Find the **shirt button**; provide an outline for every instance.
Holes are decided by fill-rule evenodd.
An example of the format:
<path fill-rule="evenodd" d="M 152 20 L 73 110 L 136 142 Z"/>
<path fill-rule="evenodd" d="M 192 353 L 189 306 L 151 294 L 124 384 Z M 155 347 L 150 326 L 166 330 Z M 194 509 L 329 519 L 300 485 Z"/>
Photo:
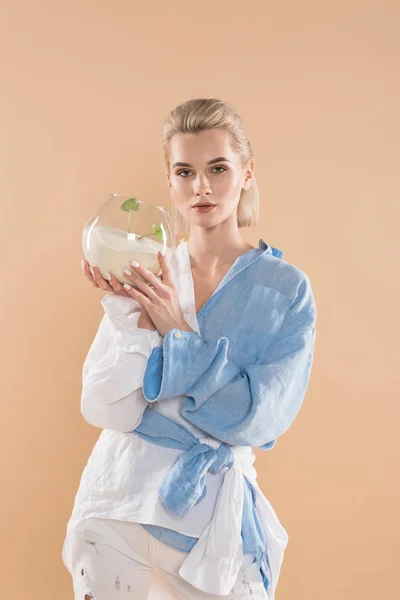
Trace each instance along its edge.
<path fill-rule="evenodd" d="M 189 269 L 188 268 L 184 268 L 182 272 L 184 273 L 182 274 L 188 274 L 189 273 Z"/>
<path fill-rule="evenodd" d="M 185 314 L 189 314 L 191 311 L 191 310 L 189 307 L 184 310 Z"/>
<path fill-rule="evenodd" d="M 180 331 L 176 331 L 174 335 L 175 335 L 176 338 L 180 338 L 182 337 L 182 333 Z"/>

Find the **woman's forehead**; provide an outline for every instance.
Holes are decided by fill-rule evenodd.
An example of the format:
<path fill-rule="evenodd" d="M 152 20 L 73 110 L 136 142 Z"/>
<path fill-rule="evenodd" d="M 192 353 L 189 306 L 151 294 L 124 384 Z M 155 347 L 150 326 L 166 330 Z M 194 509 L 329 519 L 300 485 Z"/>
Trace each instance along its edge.
<path fill-rule="evenodd" d="M 218 157 L 224 157 L 233 162 L 235 153 L 232 147 L 232 140 L 229 132 L 219 129 L 215 129 L 194 134 L 190 133 L 182 133 L 176 134 L 172 137 L 170 145 L 170 163 L 177 161 L 190 162 L 196 161 L 207 162 Z"/>

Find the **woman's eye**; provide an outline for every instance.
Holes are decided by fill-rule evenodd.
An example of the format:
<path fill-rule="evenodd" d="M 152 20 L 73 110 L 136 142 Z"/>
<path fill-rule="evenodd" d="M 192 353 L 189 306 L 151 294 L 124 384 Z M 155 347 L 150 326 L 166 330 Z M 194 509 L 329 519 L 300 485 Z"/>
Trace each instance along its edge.
<path fill-rule="evenodd" d="M 177 176 L 182 176 L 182 174 L 192 173 L 190 172 L 192 171 L 185 169 L 178 172 L 177 171 Z M 218 173 L 219 173 L 223 172 L 227 170 L 225 167 L 221 166 L 217 166 L 212 169 L 222 169 L 222 171 L 218 171 Z M 188 175 L 183 175 L 183 177 L 186 177 Z"/>

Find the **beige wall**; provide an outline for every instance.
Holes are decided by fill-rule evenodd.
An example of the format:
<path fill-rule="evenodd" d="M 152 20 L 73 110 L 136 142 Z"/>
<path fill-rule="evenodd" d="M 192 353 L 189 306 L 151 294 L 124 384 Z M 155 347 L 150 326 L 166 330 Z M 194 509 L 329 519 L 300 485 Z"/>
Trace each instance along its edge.
<path fill-rule="evenodd" d="M 395 597 L 398 588 L 399 526 L 398 436 L 399 426 L 399 117 L 399 3 L 375 0 L 252 2 L 212 1 L 159 3 L 122 0 L 69 0 L 64 2 L 3 0 L 0 21 L 1 243 L 1 387 L 2 391 L 0 597 L 16 600 L 65 600 L 73 598 L 70 577 L 60 559 L 65 528 L 82 470 L 100 431 L 87 424 L 79 412 L 82 364 L 102 314 L 101 295 L 81 275 L 81 229 L 88 215 L 111 192 L 134 194 L 170 207 L 159 136 L 162 121 L 172 107 L 190 97 L 215 96 L 233 103 L 243 116 L 257 159 L 257 174 L 262 200 L 260 225 L 242 234 L 253 245 L 261 238 L 285 251 L 284 258 L 305 270 L 312 279 L 318 310 L 318 331 L 314 368 L 306 400 L 292 428 L 278 442 L 272 453 L 256 452 L 260 484 L 290 535 L 276 600 L 368 600 Z"/>

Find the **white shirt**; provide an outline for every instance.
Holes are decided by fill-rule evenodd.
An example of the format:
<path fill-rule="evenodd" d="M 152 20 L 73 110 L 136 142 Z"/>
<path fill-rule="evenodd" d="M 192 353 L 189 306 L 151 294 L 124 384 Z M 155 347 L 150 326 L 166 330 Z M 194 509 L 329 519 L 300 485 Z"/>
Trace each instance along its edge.
<path fill-rule="evenodd" d="M 162 526 L 186 535 L 200 538 L 180 570 L 181 577 L 208 593 L 226 595 L 233 586 L 237 571 L 243 560 L 240 535 L 241 509 L 243 501 L 242 475 L 245 474 L 256 488 L 257 496 L 256 504 L 268 543 L 272 577 L 272 584 L 269 597 L 272 600 L 288 539 L 287 535 L 274 510 L 258 486 L 254 467 L 255 455 L 252 448 L 243 446 L 231 447 L 235 455 L 235 465 L 231 469 L 214 474 L 207 472 L 206 478 L 207 494 L 186 516 L 177 518 L 167 510 L 158 496 L 158 489 L 165 475 L 182 451 L 152 444 L 131 432 L 139 423 L 144 410 L 149 404 L 143 395 L 142 384 L 147 360 L 154 346 L 161 346 L 163 338 L 159 333 L 136 327 L 142 305 L 135 300 L 112 293 L 104 296 L 101 301 L 105 312 L 83 366 L 82 381 L 81 412 L 88 422 L 102 430 L 83 471 L 67 528 L 67 537 L 82 520 L 91 517 L 122 520 Z M 186 320 L 194 331 L 200 332 L 196 316 L 194 289 L 186 241 L 176 247 L 170 263 L 182 310 Z M 150 403 L 152 408 L 182 424 L 203 442 L 217 448 L 221 442 L 189 422 L 180 414 L 184 395 Z M 221 546 L 221 555 L 233 554 L 231 566 L 224 575 L 222 564 L 207 565 L 201 557 L 212 535 L 216 536 L 215 543 Z M 228 543 L 227 527 L 236 541 L 236 550 L 223 546 Z M 216 573 L 212 583 L 208 582 L 210 571 Z"/>

